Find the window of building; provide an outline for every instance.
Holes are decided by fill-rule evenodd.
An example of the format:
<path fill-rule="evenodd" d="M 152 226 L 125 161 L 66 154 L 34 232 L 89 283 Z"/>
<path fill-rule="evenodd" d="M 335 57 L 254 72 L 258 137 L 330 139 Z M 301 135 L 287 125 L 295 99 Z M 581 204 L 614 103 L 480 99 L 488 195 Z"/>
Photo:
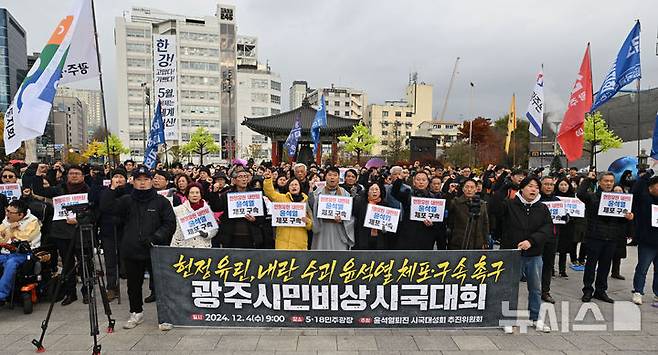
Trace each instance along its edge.
<path fill-rule="evenodd" d="M 344 106 L 346 107 L 350 107 L 351 105 L 350 101 L 346 101 L 345 103 L 344 101 Z"/>
<path fill-rule="evenodd" d="M 340 116 L 340 111 L 334 111 L 334 115 L 336 116 Z"/>
<path fill-rule="evenodd" d="M 146 38 L 148 34 L 146 29 L 134 28 L 127 28 L 126 31 L 126 35 L 127 37 L 136 38 Z"/>
<path fill-rule="evenodd" d="M 127 52 L 138 53 L 148 53 L 151 49 L 149 45 L 140 43 L 126 43 L 126 50 Z"/>
<path fill-rule="evenodd" d="M 388 135 L 388 131 L 384 131 L 386 130 L 382 131 L 382 135 L 385 136 L 386 136 Z"/>
<path fill-rule="evenodd" d="M 281 100 L 281 97 L 277 95 L 270 95 L 270 99 L 272 104 L 280 104 Z"/>
<path fill-rule="evenodd" d="M 351 114 L 351 112 L 349 111 L 345 111 L 345 116 L 350 116 Z"/>
<path fill-rule="evenodd" d="M 412 112 L 406 112 L 405 115 L 406 113 L 406 117 L 412 117 Z"/>
<path fill-rule="evenodd" d="M 252 107 L 252 116 L 256 117 L 267 116 L 269 113 L 269 111 L 267 107 Z"/>
<path fill-rule="evenodd" d="M 386 111 L 382 111 L 382 117 L 388 117 L 388 113 L 390 112 Z"/>
<path fill-rule="evenodd" d="M 181 75 L 180 80 L 182 84 L 192 85 L 215 86 L 219 86 L 219 77 L 192 76 L 188 75 Z"/>
<path fill-rule="evenodd" d="M 267 103 L 269 100 L 269 95 L 266 93 L 252 93 L 251 96 L 251 102 Z"/>
<path fill-rule="evenodd" d="M 400 111 L 396 111 L 395 113 L 395 117 L 401 117 L 401 112 Z"/>
<path fill-rule="evenodd" d="M 144 68 L 148 67 L 147 62 L 147 60 L 143 58 L 128 58 L 127 61 L 127 66 L 129 67 L 133 67 Z"/>
<path fill-rule="evenodd" d="M 275 115 L 280 113 L 282 111 L 279 109 L 272 108 L 271 111 L 271 115 Z"/>
<path fill-rule="evenodd" d="M 252 79 L 252 88 L 257 89 L 267 89 L 269 84 L 269 81 L 266 79 Z"/>
<path fill-rule="evenodd" d="M 219 43 L 219 35 L 215 34 L 207 33 L 198 33 L 192 32 L 182 31 L 178 33 L 181 39 L 193 41 L 204 42 Z"/>
<path fill-rule="evenodd" d="M 270 83 L 271 89 L 277 91 L 281 91 L 281 83 L 276 81 L 271 81 Z"/>
<path fill-rule="evenodd" d="M 340 101 L 334 101 L 334 106 L 339 107 L 340 107 Z"/>
<path fill-rule="evenodd" d="M 193 56 L 212 57 L 218 57 L 219 55 L 219 50 L 214 48 L 191 47 L 185 46 L 181 46 L 180 50 L 182 54 L 187 55 Z"/>
<path fill-rule="evenodd" d="M 207 71 L 219 71 L 219 64 L 217 63 L 200 62 L 192 61 L 181 61 L 181 68 L 184 69 L 194 70 Z"/>

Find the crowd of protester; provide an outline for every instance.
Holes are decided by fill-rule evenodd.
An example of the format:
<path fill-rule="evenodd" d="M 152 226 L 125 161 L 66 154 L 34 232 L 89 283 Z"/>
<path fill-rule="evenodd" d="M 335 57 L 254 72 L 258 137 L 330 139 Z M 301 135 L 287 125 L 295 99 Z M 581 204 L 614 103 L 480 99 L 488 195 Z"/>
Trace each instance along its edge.
<path fill-rule="evenodd" d="M 624 279 L 620 272 L 621 260 L 626 257 L 627 240 L 638 245 L 638 260 L 633 280 L 632 301 L 641 305 L 649 266 L 654 265 L 653 300 L 658 306 L 658 228 L 651 226 L 651 206 L 658 204 L 658 178 L 648 169 L 635 178 L 626 174 L 618 182 L 612 173 L 590 171 L 582 174 L 575 168 L 549 172 L 541 170 L 527 171 L 490 165 L 486 169 L 425 166 L 417 162 L 410 165 L 370 168 L 355 165 L 341 169 L 335 166 L 297 163 L 198 166 L 174 163 L 166 169 L 161 163 L 153 170 L 128 160 L 116 167 L 66 165 L 61 163 L 6 166 L 1 174 L 2 184 L 21 183 L 21 198 L 11 202 L 0 193 L 0 242 L 29 241 L 32 248 L 47 246 L 54 252 L 53 263 L 62 262 L 61 275 L 69 275 L 57 299 L 65 306 L 78 300 L 76 274 L 69 270 L 80 263 L 79 254 L 64 264 L 64 256 L 75 239 L 79 221 L 74 217 L 53 221 L 53 197 L 87 192 L 99 243 L 103 246 L 109 300 L 119 297 L 119 278 L 126 278 L 131 315 L 123 328 L 133 328 L 143 322 L 143 303 L 156 301 L 149 249 L 155 245 L 201 248 L 247 248 L 293 250 L 418 250 L 521 249 L 522 280 L 527 284 L 529 316 L 539 331 L 551 331 L 538 316 L 541 302 L 556 302 L 551 293 L 551 281 L 554 277 L 569 278 L 573 271 L 583 273 L 583 302 L 590 302 L 593 298 L 606 302 L 615 302 L 607 295 L 608 277 Z M 269 215 L 229 218 L 227 192 L 263 191 L 264 202 L 304 202 L 308 205 L 302 227 L 273 227 Z M 185 239 L 177 218 L 207 206 L 213 212 L 220 228 L 203 229 L 197 237 Z M 412 197 L 445 199 L 447 205 L 443 222 L 411 220 L 410 206 Z M 370 203 L 401 210 L 399 225 L 395 231 L 366 228 L 364 219 Z M 602 192 L 633 193 L 633 209 L 620 218 L 600 216 L 598 210 Z M 556 201 L 560 197 L 578 197 L 586 206 L 586 218 L 564 216 L 566 224 L 555 224 L 544 202 Z M 318 218 L 318 201 L 321 194 L 353 197 L 352 216 L 327 219 Z M 0 283 L 0 300 L 7 300 L 11 274 L 24 259 L 3 252 L 0 257 L 4 270 Z M 143 298 L 142 291 L 145 275 L 149 275 L 150 296 Z M 82 287 L 83 302 L 89 302 Z M 160 329 L 169 329 L 171 325 L 163 324 Z"/>

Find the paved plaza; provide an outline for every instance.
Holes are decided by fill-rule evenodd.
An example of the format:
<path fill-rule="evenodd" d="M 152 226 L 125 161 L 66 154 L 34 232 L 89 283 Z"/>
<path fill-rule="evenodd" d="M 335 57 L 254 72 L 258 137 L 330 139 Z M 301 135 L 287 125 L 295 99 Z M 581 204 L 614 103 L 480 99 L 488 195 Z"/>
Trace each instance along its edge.
<path fill-rule="evenodd" d="M 154 304 L 145 305 L 145 323 L 130 331 L 120 328 L 128 316 L 128 304 L 123 282 L 124 297 L 121 306 L 114 300 L 112 307 L 117 324 L 115 333 L 99 335 L 103 354 L 329 354 L 335 353 L 348 355 L 372 353 L 391 354 L 566 354 L 658 354 L 658 309 L 651 306 L 651 297 L 645 294 L 645 304 L 641 306 L 641 331 L 614 331 L 613 305 L 596 301 L 606 322 L 597 322 L 590 311 L 585 320 L 573 324 L 603 326 L 606 330 L 586 331 L 575 331 L 561 327 L 564 310 L 556 303 L 556 312 L 560 328 L 548 334 L 538 333 L 531 329 L 525 334 L 506 335 L 499 329 L 442 330 L 438 329 L 375 329 L 259 328 L 175 328 L 167 333 L 158 330 Z M 45 342 L 47 354 L 89 354 L 92 340 L 89 335 L 88 308 L 80 300 L 66 307 L 56 305 Z M 47 304 L 37 304 L 33 314 L 25 316 L 19 306 L 12 310 L 6 308 L 0 309 L 0 354 L 33 354 L 35 349 L 30 343 L 40 332 L 40 325 L 47 312 Z M 568 270 L 569 278 L 553 278 L 552 293 L 557 302 L 570 301 L 568 319 L 573 322 L 581 305 L 582 272 Z M 630 301 L 631 281 L 636 260 L 637 248 L 628 248 L 629 257 L 622 262 L 622 274 L 626 277 L 625 281 L 611 279 L 609 283 L 609 295 L 616 300 Z M 521 307 L 526 304 L 525 284 L 521 284 L 520 299 Z M 647 290 L 649 292 L 652 278 L 650 274 L 647 281 Z M 107 323 L 101 318 L 100 326 L 103 331 Z M 99 313 L 103 309 L 99 303 Z"/>

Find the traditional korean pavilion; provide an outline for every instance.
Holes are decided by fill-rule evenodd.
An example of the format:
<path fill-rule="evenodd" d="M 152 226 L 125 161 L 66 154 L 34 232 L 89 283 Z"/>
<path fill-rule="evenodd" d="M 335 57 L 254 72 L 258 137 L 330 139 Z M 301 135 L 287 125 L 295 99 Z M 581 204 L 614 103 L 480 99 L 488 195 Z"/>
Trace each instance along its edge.
<path fill-rule="evenodd" d="M 247 116 L 241 124 L 260 134 L 269 137 L 272 142 L 272 160 L 273 164 L 279 164 L 282 159 L 284 147 L 283 146 L 298 116 L 300 117 L 302 129 L 302 134 L 298 141 L 296 161 L 308 163 L 313 160 L 320 165 L 321 161 L 321 149 L 319 149 L 314 160 L 312 156 L 312 148 L 313 142 L 311 136 L 310 130 L 316 114 L 316 111 L 305 98 L 301 106 L 291 111 L 279 113 L 275 115 L 253 118 Z M 327 127 L 321 128 L 320 133 L 321 144 L 331 144 L 332 159 L 332 163 L 336 164 L 337 158 L 337 149 L 338 137 L 344 135 L 351 135 L 354 125 L 358 124 L 358 120 L 344 118 L 327 113 Z"/>

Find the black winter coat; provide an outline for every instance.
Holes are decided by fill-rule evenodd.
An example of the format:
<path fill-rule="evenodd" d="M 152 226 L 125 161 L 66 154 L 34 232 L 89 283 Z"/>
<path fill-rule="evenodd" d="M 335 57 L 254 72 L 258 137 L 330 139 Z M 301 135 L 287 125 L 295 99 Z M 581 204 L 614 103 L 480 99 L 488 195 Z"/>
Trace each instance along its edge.
<path fill-rule="evenodd" d="M 520 242 L 527 240 L 530 242 L 531 246 L 528 250 L 522 251 L 522 256 L 530 257 L 542 255 L 543 248 L 547 239 L 552 237 L 552 221 L 550 213 L 547 206 L 540 202 L 527 205 L 518 197 L 512 200 L 507 200 L 503 201 L 497 200 L 492 200 L 492 209 L 502 223 L 500 226 L 502 231 L 501 240 L 501 249 L 517 249 Z"/>
<path fill-rule="evenodd" d="M 391 189 L 391 195 L 402 204 L 402 216 L 399 222 L 397 233 L 397 249 L 404 250 L 433 250 L 436 239 L 440 232 L 445 229 L 442 223 L 434 223 L 429 228 L 421 221 L 409 220 L 410 215 L 411 196 L 418 197 L 431 198 L 430 194 L 427 190 L 407 189 L 402 189 L 402 179 L 396 180 Z"/>
<path fill-rule="evenodd" d="M 658 205 L 658 197 L 652 196 L 648 191 L 648 186 L 649 174 L 646 174 L 637 180 L 632 190 L 634 196 L 633 205 L 633 212 L 635 216 L 635 239 L 638 243 L 638 244 L 650 246 L 654 248 L 658 247 L 658 227 L 652 227 L 651 218 L 652 214 L 651 205 Z"/>
<path fill-rule="evenodd" d="M 43 178 L 35 178 L 32 183 L 32 187 L 34 194 L 49 198 L 71 194 L 75 194 L 68 191 L 66 183 L 46 188 L 43 185 Z M 77 224 L 69 224 L 64 220 L 58 220 L 52 222 L 50 237 L 56 239 L 72 240 L 76 235 Z M 84 192 L 80 193 L 89 193 L 89 188 L 85 183 Z M 94 223 L 93 219 L 92 221 L 84 221 L 86 223 Z M 82 223 L 83 221 L 77 221 Z"/>
<path fill-rule="evenodd" d="M 587 231 L 585 237 L 587 239 L 595 239 L 613 241 L 617 241 L 621 237 L 627 235 L 629 221 L 624 218 L 605 216 L 598 215 L 599 206 L 601 197 L 601 191 L 595 192 L 590 192 L 589 189 L 594 185 L 596 181 L 591 179 L 584 179 L 578 188 L 577 197 L 586 205 Z"/>
<path fill-rule="evenodd" d="M 220 218 L 220 239 L 223 248 L 261 248 L 265 245 L 264 227 L 265 229 L 266 220 L 264 216 L 255 217 L 255 222 L 250 222 L 244 218 L 238 218 L 230 219 L 228 208 L 228 193 L 237 192 L 236 188 L 232 188 L 226 193 L 219 196 L 219 209 L 223 213 Z M 238 237 L 235 233 L 238 222 L 244 224 L 249 232 L 249 235 L 244 237 Z"/>
<path fill-rule="evenodd" d="M 365 218 L 366 212 L 367 214 L 368 202 L 366 192 L 364 191 L 354 198 L 353 207 L 353 215 L 356 219 L 355 226 L 355 244 L 352 250 L 393 250 L 395 247 L 396 235 L 395 233 L 379 231 L 377 236 L 371 236 L 371 229 L 364 226 Z M 384 200 L 377 204 L 380 206 L 389 207 Z"/>
<path fill-rule="evenodd" d="M 100 206 L 105 210 L 111 209 L 113 214 L 117 217 L 117 223 L 122 223 L 123 234 L 120 247 L 120 254 L 123 258 L 137 260 L 150 260 L 150 250 L 153 245 L 169 245 L 177 225 L 177 220 L 170 202 L 164 196 L 158 195 L 154 189 L 149 190 L 148 197 L 142 201 L 134 199 L 132 194 L 125 194 L 119 197 L 120 192 L 111 189 L 101 196 Z"/>

